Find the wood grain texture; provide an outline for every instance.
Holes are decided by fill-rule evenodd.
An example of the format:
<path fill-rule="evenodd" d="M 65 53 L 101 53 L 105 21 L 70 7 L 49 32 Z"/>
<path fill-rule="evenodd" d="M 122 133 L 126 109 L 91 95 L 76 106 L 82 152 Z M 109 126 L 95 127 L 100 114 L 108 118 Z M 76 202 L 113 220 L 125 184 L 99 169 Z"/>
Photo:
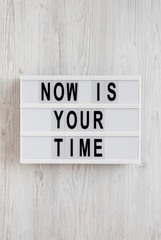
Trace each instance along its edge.
<path fill-rule="evenodd" d="M 90 240 L 161 240 L 161 79 L 161 2 L 149 0 L 60 0 L 0 0 L 0 7 L 0 240 Z M 27 74 L 66 75 L 142 75 L 142 160 L 146 163 L 144 167 L 113 165 L 20 165 L 19 159 L 19 78 L 21 73 Z"/>

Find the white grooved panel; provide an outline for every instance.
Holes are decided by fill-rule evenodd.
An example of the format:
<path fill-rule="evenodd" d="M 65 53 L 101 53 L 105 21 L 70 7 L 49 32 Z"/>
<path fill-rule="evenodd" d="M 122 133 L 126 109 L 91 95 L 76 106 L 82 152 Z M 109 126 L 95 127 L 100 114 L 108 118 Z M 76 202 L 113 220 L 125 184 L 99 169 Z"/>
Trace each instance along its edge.
<path fill-rule="evenodd" d="M 141 90 L 140 77 L 136 76 L 43 76 L 21 76 L 21 162 L 24 163 L 56 163 L 108 163 L 123 164 L 132 163 L 139 164 L 141 161 L 140 157 L 141 117 Z"/>

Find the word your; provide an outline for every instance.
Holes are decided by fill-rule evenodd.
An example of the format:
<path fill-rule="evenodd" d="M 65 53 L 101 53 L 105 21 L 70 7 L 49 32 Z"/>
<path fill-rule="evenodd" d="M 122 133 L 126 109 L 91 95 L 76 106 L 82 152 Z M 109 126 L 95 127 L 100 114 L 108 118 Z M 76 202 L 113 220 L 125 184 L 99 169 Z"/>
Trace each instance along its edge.
<path fill-rule="evenodd" d="M 56 121 L 56 126 L 54 126 L 58 129 L 60 129 L 64 123 L 64 119 L 66 123 L 68 128 L 70 129 L 74 129 L 78 126 L 83 129 L 88 129 L 92 124 L 92 128 L 95 129 L 98 127 L 101 129 L 103 129 L 103 124 L 102 122 L 103 118 L 103 113 L 100 111 L 96 111 L 95 109 L 92 113 L 88 110 L 81 110 L 78 112 L 76 112 L 72 110 L 65 111 L 65 114 L 63 110 L 55 110 L 53 111 Z"/>

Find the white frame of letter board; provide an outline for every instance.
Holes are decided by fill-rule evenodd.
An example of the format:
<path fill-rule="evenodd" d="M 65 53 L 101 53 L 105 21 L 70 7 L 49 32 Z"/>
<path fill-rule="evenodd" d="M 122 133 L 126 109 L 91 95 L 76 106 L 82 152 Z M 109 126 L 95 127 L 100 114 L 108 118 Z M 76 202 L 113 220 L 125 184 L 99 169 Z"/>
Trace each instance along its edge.
<path fill-rule="evenodd" d="M 20 163 L 31 164 L 137 164 L 141 165 L 141 76 L 64 76 L 60 76 L 38 75 L 21 75 L 20 78 Z M 48 132 L 36 131 L 29 131 L 23 132 L 21 128 L 21 108 L 62 108 L 62 104 L 52 103 L 21 103 L 21 81 L 26 80 L 30 81 L 34 80 L 39 81 L 70 80 L 76 81 L 87 80 L 93 81 L 97 80 L 100 81 L 104 80 L 109 81 L 109 80 L 114 81 L 114 80 L 123 81 L 130 81 L 134 80 L 139 81 L 139 103 L 137 104 L 96 104 L 78 104 L 80 103 L 72 104 L 63 104 L 63 108 L 102 108 L 106 109 L 111 108 L 127 108 L 132 109 L 134 108 L 139 109 L 139 130 L 136 132 L 104 132 L 93 134 L 95 133 L 90 132 L 83 133 L 83 134 L 77 131 L 72 132 L 72 133 L 64 131 L 60 132 L 52 132 L 54 131 Z M 85 158 L 71 159 L 22 159 L 21 154 L 22 149 L 21 148 L 21 138 L 24 136 L 55 136 L 53 135 L 62 136 L 65 132 L 65 136 L 89 136 L 90 133 L 90 136 L 130 136 L 135 137 L 135 136 L 139 137 L 139 151 L 138 155 L 139 155 L 138 159 L 92 159 Z"/>

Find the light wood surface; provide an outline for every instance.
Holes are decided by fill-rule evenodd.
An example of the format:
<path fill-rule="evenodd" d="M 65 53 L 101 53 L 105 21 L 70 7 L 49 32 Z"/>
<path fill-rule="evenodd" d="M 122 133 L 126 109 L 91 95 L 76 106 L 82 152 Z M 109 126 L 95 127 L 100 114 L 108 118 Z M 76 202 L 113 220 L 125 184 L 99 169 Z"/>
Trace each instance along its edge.
<path fill-rule="evenodd" d="M 0 240 L 99 240 L 161 240 L 161 78 L 161 2 L 157 0 L 153 1 L 147 0 L 63 0 L 0 0 L 0 7 Z M 22 165 L 18 161 L 20 156 L 19 149 L 19 76 L 24 73 L 30 75 L 38 74 L 59 75 L 141 75 L 142 79 L 142 159 L 145 163 L 143 167 L 124 165 Z"/>

